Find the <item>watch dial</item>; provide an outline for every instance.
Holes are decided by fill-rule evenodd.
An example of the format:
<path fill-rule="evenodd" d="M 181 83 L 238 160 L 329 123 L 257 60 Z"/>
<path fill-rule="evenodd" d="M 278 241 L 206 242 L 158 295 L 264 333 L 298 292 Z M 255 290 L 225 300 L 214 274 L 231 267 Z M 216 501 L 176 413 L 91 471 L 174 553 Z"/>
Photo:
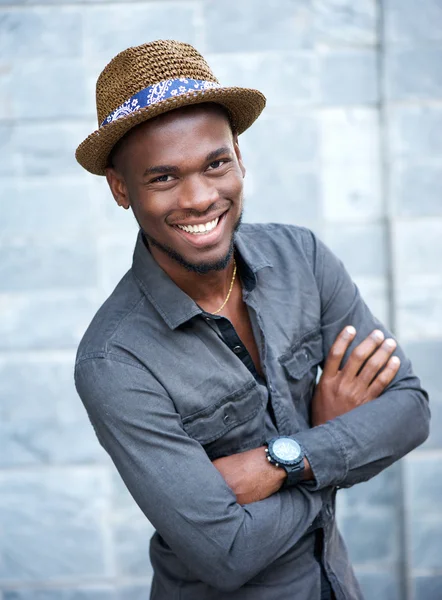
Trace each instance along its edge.
<path fill-rule="evenodd" d="M 301 449 L 299 445 L 296 441 L 289 438 L 282 437 L 276 440 L 273 444 L 272 450 L 278 459 L 286 461 L 294 461 L 300 457 L 301 453 Z"/>

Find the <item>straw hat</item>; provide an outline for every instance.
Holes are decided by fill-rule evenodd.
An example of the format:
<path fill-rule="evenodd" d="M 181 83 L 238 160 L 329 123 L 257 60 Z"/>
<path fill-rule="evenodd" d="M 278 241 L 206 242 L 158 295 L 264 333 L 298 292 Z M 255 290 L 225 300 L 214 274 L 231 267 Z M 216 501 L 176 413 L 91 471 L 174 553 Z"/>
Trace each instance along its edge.
<path fill-rule="evenodd" d="M 99 128 L 85 139 L 78 147 L 76 153 L 77 160 L 86 170 L 98 175 L 104 175 L 110 153 L 114 145 L 133 127 L 147 120 L 166 112 L 183 106 L 207 102 L 214 102 L 222 105 L 228 110 L 233 128 L 239 134 L 246 130 L 257 118 L 263 109 L 266 101 L 264 95 L 257 90 L 235 87 L 221 87 L 204 58 L 190 44 L 169 40 L 160 40 L 127 49 L 116 56 L 104 69 L 97 80 L 96 91 L 97 112 Z"/>

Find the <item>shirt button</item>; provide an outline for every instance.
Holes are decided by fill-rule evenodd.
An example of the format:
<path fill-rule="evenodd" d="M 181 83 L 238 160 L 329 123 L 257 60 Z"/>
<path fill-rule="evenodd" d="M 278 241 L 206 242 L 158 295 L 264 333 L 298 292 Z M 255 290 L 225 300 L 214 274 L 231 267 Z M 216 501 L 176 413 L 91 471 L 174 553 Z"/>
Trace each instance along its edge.
<path fill-rule="evenodd" d="M 309 358 L 309 352 L 306 350 L 304 350 L 302 354 L 304 357 L 304 358 L 308 360 Z"/>
<path fill-rule="evenodd" d="M 211 318 L 209 317 L 204 317 L 207 322 L 210 322 L 211 320 Z"/>
<path fill-rule="evenodd" d="M 233 352 L 236 354 L 240 353 L 242 350 L 242 346 L 238 345 L 233 348 Z"/>
<path fill-rule="evenodd" d="M 230 416 L 227 414 L 225 414 L 223 418 L 224 422 L 227 423 L 228 423 L 229 419 L 230 421 Z"/>

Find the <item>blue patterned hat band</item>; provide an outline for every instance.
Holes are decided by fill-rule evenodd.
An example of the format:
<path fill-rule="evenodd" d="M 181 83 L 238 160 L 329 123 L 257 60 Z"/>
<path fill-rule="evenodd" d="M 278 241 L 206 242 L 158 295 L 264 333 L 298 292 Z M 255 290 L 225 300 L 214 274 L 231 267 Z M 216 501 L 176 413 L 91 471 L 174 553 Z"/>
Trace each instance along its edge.
<path fill-rule="evenodd" d="M 157 83 L 155 85 L 149 86 L 133 95 L 121 105 L 108 115 L 106 119 L 101 123 L 100 127 L 124 117 L 142 108 L 144 108 L 169 98 L 174 97 L 193 91 L 198 91 L 222 87 L 216 82 L 187 78 L 165 80 Z"/>

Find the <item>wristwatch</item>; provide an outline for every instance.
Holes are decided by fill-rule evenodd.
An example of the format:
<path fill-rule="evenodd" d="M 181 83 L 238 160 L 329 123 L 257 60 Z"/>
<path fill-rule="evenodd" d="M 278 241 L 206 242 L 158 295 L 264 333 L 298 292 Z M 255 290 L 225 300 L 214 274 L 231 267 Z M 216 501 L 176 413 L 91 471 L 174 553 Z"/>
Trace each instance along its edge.
<path fill-rule="evenodd" d="M 267 444 L 266 452 L 268 461 L 277 467 L 281 467 L 285 469 L 287 474 L 287 478 L 283 487 L 287 487 L 292 486 L 300 482 L 303 478 L 304 468 L 304 459 L 305 455 L 303 450 L 299 443 L 291 437 L 285 436 L 280 436 L 271 439 Z"/>

